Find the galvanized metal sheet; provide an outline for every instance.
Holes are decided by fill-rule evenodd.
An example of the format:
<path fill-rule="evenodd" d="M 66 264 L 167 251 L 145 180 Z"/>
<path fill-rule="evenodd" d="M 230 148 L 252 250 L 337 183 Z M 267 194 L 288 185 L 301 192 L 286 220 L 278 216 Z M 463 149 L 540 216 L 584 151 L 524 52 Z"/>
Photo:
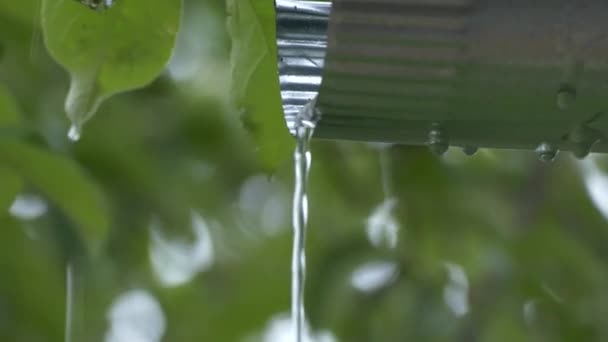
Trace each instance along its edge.
<path fill-rule="evenodd" d="M 317 96 L 319 87 L 321 83 L 327 44 L 327 33 L 328 23 L 331 6 L 330 2 L 314 1 L 276 0 L 277 10 L 277 39 L 279 59 L 279 77 L 285 117 L 289 130 L 294 133 L 295 118 L 303 109 L 306 104 Z"/>
<path fill-rule="evenodd" d="M 297 18 L 309 23 L 311 35 L 291 36 L 285 32 L 279 36 L 282 58 L 289 53 L 301 59 L 281 66 L 281 77 L 288 122 L 298 108 L 289 106 L 295 104 L 299 106 L 318 92 L 317 106 L 323 114 L 316 132 L 316 137 L 415 144 L 426 144 L 438 136 L 452 145 L 463 146 L 533 149 L 544 142 L 561 150 L 575 150 L 580 157 L 595 142 L 594 150 L 607 152 L 608 119 L 605 114 L 608 106 L 608 29 L 608 2 L 601 0 L 574 1 L 562 0 L 484 0 L 333 0 L 326 40 L 322 36 L 330 6 L 326 3 L 300 1 L 295 3 L 319 6 L 314 10 L 297 14 Z M 279 18 L 280 27 L 293 27 Z M 296 64 L 306 62 L 307 68 L 295 68 Z M 309 55 L 317 58 L 314 63 L 307 59 Z M 326 54 L 322 63 L 323 50 Z"/>

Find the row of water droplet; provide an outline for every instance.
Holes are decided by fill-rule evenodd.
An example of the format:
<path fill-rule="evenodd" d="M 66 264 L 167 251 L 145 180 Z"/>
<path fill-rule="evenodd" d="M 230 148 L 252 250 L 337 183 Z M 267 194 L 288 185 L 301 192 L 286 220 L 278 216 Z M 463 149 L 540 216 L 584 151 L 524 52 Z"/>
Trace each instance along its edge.
<path fill-rule="evenodd" d="M 600 133 L 584 125 L 580 125 L 563 138 L 571 144 L 571 151 L 576 158 L 581 159 L 585 158 L 590 152 L 594 144 L 600 140 Z M 433 123 L 428 134 L 427 145 L 432 153 L 438 156 L 441 156 L 446 153 L 450 146 L 448 136 L 439 123 Z M 559 150 L 554 143 L 547 141 L 543 141 L 536 147 L 535 152 L 539 160 L 543 162 L 550 162 L 554 160 L 558 154 Z M 478 150 L 477 146 L 465 146 L 461 148 L 466 155 L 471 156 L 475 154 Z"/>

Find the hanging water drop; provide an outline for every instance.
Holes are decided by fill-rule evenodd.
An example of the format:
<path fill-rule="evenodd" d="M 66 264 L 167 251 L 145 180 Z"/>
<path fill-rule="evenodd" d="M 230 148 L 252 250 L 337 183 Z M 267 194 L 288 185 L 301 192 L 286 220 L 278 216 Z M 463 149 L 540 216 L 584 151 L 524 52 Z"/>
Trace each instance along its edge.
<path fill-rule="evenodd" d="M 462 149 L 463 153 L 468 156 L 473 156 L 478 150 L 478 148 L 477 147 L 468 145 L 469 146 L 464 146 Z"/>
<path fill-rule="evenodd" d="M 577 94 L 576 87 L 573 85 L 568 83 L 564 83 L 560 85 L 557 94 L 557 107 L 561 110 L 566 110 L 570 108 L 574 103 L 576 99 L 576 92 Z"/>
<path fill-rule="evenodd" d="M 69 130 L 67 135 L 70 141 L 71 140 L 72 142 L 76 142 L 80 140 L 82 131 L 80 127 L 78 125 L 74 124 L 72 124 Z"/>
<path fill-rule="evenodd" d="M 540 161 L 545 162 L 550 162 L 554 160 L 558 152 L 558 151 L 554 146 L 547 142 L 543 142 L 537 147 L 535 151 Z"/>
<path fill-rule="evenodd" d="M 434 124 L 432 127 L 428 137 L 428 146 L 432 153 L 438 156 L 442 156 L 449 148 L 449 144 L 446 135 L 438 124 Z"/>
<path fill-rule="evenodd" d="M 589 155 L 592 147 L 593 143 L 580 142 L 575 144 L 572 147 L 572 154 L 578 159 L 583 159 Z"/>
<path fill-rule="evenodd" d="M 584 124 L 582 124 L 573 129 L 568 136 L 568 140 L 572 143 L 571 150 L 573 155 L 578 159 L 582 159 L 586 157 L 590 152 L 593 146 L 599 139 L 601 135 L 600 133 Z"/>
<path fill-rule="evenodd" d="M 67 116 L 71 123 L 71 126 L 68 132 L 68 138 L 74 142 L 78 141 L 81 137 L 84 124 L 96 113 L 104 98 L 98 94 L 98 88 L 94 76 L 90 74 L 72 75 L 69 91 L 65 103 L 65 109 Z"/>
<path fill-rule="evenodd" d="M 292 277 L 291 300 L 291 313 L 294 341 L 299 342 L 303 341 L 305 321 L 304 298 L 305 270 L 306 261 L 305 252 L 305 243 L 308 213 L 307 187 L 311 162 L 311 156 L 309 145 L 317 122 L 319 118 L 319 113 L 315 108 L 315 101 L 313 100 L 307 104 L 299 114 L 295 121 L 296 147 L 294 155 L 295 183 L 293 201 L 293 232 Z"/>

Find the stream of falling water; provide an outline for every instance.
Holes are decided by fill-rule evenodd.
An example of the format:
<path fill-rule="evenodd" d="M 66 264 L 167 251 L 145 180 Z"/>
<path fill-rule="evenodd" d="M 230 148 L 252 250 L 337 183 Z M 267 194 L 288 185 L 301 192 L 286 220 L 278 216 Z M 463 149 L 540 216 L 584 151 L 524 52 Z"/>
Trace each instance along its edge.
<path fill-rule="evenodd" d="M 303 341 L 305 326 L 304 293 L 305 281 L 305 270 L 306 264 L 305 247 L 308 213 L 307 187 L 311 162 L 310 141 L 316 125 L 317 119 L 314 113 L 314 100 L 301 112 L 296 120 L 295 127 L 296 138 L 297 142 L 294 157 L 295 180 L 293 202 L 293 232 L 292 277 L 291 300 L 291 313 L 294 341 L 299 342 Z"/>
<path fill-rule="evenodd" d="M 64 342 L 73 342 L 73 331 L 74 311 L 74 284 L 73 265 L 69 262 L 66 267 L 66 292 L 65 315 L 65 323 Z"/>

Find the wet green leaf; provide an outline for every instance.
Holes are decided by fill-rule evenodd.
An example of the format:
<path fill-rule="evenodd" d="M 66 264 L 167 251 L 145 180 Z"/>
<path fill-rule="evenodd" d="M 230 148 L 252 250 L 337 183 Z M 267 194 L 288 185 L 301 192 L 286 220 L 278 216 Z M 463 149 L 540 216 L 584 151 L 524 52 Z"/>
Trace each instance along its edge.
<path fill-rule="evenodd" d="M 102 102 L 114 94 L 142 87 L 151 82 L 163 69 L 171 56 L 179 23 L 181 11 L 181 0 L 157 1 L 153 3 L 143 0 L 117 1 L 113 7 L 105 11 L 94 11 L 72 0 L 43 0 L 42 22 L 46 45 L 52 56 L 71 74 L 71 86 L 65 104 L 67 115 L 78 129 L 95 113 Z"/>
<path fill-rule="evenodd" d="M 109 227 L 109 216 L 104 199 L 99 189 L 73 161 L 26 144 L 10 140 L 0 140 L 0 164 L 10 169 L 23 177 L 24 181 L 36 188 L 44 194 L 72 220 L 77 228 L 80 236 L 87 245 L 91 251 L 95 252 L 108 233 Z"/>
<path fill-rule="evenodd" d="M 294 139 L 289 135 L 284 119 L 281 104 L 277 65 L 276 22 L 273 1 L 229 0 L 229 7 L 228 28 L 232 38 L 231 62 L 233 77 L 233 85 L 232 89 L 235 100 L 242 113 L 245 126 L 250 130 L 259 149 L 258 152 L 263 166 L 267 169 L 273 169 L 291 153 L 294 145 Z"/>

